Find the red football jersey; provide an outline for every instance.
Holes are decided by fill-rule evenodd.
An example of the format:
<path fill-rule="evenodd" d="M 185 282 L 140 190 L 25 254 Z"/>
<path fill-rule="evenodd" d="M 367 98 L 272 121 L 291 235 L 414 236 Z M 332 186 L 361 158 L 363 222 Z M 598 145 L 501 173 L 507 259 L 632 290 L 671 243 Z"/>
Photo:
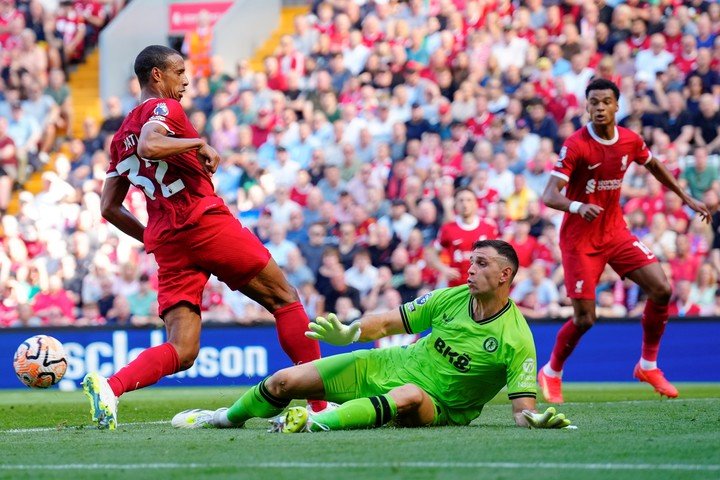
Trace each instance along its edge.
<path fill-rule="evenodd" d="M 644 165 L 652 160 L 652 154 L 640 136 L 628 129 L 617 127 L 613 139 L 607 140 L 598 137 L 592 129 L 592 125 L 588 124 L 585 128 L 581 128 L 568 138 L 561 150 L 559 159 L 551 174 L 568 182 L 566 195 L 569 200 L 601 206 L 605 210 L 592 222 L 585 221 L 580 215 L 567 213 L 564 217 L 560 232 L 560 243 L 562 248 L 569 248 L 576 251 L 597 251 L 613 238 L 617 231 L 627 229 L 619 202 L 621 185 L 630 162 L 634 162 Z"/>
<path fill-rule="evenodd" d="M 497 226 L 492 220 L 479 218 L 477 222 L 469 225 L 461 224 L 457 221 L 445 223 L 439 230 L 435 244 L 435 248 L 440 251 L 440 256 L 449 266 L 458 270 L 461 274 L 460 278 L 449 282 L 449 286 L 456 286 L 465 284 L 467 280 L 467 272 L 470 266 L 469 258 L 472 251 L 472 246 L 477 240 L 496 239 L 500 236 Z"/>
<path fill-rule="evenodd" d="M 179 138 L 199 138 L 198 134 L 185 114 L 179 102 L 172 99 L 149 99 L 131 111 L 113 138 L 111 146 L 111 159 L 107 174 L 108 178 L 121 175 L 127 177 L 130 182 L 144 192 L 147 200 L 148 224 L 143 236 L 147 251 L 151 251 L 162 242 L 165 235 L 194 223 L 204 212 L 214 208 L 225 208 L 222 200 L 215 194 L 210 175 L 205 170 L 195 150 L 157 160 L 141 159 L 137 154 L 137 145 L 142 127 L 147 123 L 158 123 L 168 131 L 168 135 Z"/>

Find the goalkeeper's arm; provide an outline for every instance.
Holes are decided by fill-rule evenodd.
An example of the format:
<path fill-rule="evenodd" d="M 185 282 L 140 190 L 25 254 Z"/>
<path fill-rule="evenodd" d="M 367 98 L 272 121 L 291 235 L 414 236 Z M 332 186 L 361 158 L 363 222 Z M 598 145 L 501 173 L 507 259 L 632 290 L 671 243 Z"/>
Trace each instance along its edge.
<path fill-rule="evenodd" d="M 548 408 L 542 413 L 537 412 L 535 398 L 529 397 L 521 397 L 512 400 L 513 415 L 517 426 L 525 428 L 552 429 L 569 427 L 571 423 L 562 413 L 558 414 L 553 407 Z"/>
<path fill-rule="evenodd" d="M 328 314 L 327 318 L 319 317 L 309 325 L 309 331 L 304 334 L 308 337 L 337 345 L 346 345 L 358 341 L 364 342 L 373 341 L 391 335 L 405 333 L 399 308 L 384 313 L 367 315 L 348 326 L 340 323 L 334 314 Z"/>

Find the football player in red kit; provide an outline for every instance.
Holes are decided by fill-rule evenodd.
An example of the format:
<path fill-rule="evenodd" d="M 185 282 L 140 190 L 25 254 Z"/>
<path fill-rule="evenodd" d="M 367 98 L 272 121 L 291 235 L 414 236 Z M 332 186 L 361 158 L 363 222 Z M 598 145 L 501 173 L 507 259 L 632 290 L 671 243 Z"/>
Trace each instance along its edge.
<path fill-rule="evenodd" d="M 142 88 L 142 103 L 130 112 L 114 137 L 111 146 L 111 159 L 101 198 L 102 216 L 123 232 L 145 244 L 146 251 L 154 253 L 158 266 L 159 311 L 165 323 L 167 342 L 145 350 L 134 360 L 107 379 L 95 372 L 88 373 L 83 381 L 84 390 L 90 399 L 92 416 L 99 428 L 112 429 L 116 427 L 117 398 L 126 392 L 152 385 L 163 377 L 191 367 L 199 351 L 201 320 L 199 307 L 204 286 L 212 273 L 233 289 L 241 291 L 274 314 L 281 346 L 295 364 L 310 362 L 320 357 L 319 344 L 303 336 L 309 321 L 296 293 L 262 243 L 232 215 L 220 197 L 215 194 L 211 179 L 220 159 L 218 153 L 200 138 L 179 103 L 188 84 L 183 58 L 176 51 L 163 46 L 148 46 L 136 57 L 134 68 Z M 148 225 L 144 226 L 122 205 L 131 184 L 143 191 L 147 199 Z M 326 404 L 322 403 L 311 408 L 322 409 Z"/>
<path fill-rule="evenodd" d="M 457 188 L 454 194 L 454 206 L 457 216 L 455 220 L 442 225 L 438 232 L 437 237 L 432 247 L 426 249 L 426 258 L 429 265 L 443 274 L 451 287 L 466 284 L 470 265 L 470 256 L 474 242 L 481 240 L 493 240 L 499 238 L 499 232 L 494 220 L 480 216 L 477 197 L 474 192 L 467 187 Z"/>
<path fill-rule="evenodd" d="M 651 250 L 631 234 L 625 223 L 620 205 L 620 190 L 624 175 L 631 161 L 642 165 L 665 186 L 676 194 L 706 221 L 710 221 L 711 213 L 705 205 L 684 192 L 664 165 L 653 157 L 642 138 L 630 130 L 616 126 L 615 115 L 618 109 L 619 90 L 615 84 L 605 79 L 595 79 L 586 88 L 587 109 L 592 121 L 567 139 L 543 195 L 543 200 L 547 206 L 566 212 L 560 231 L 560 241 L 567 293 L 574 306 L 574 318 L 565 323 L 558 333 L 550 361 L 538 372 L 538 380 L 547 402 L 562 403 L 562 375 L 563 365 L 583 335 L 596 322 L 595 290 L 606 263 L 622 277 L 627 277 L 639 285 L 648 297 L 642 318 L 643 337 L 640 359 L 633 371 L 634 377 L 653 386 L 658 393 L 673 398 L 678 396 L 678 391 L 664 376 L 657 364 L 659 346 L 667 321 L 671 287 L 660 265 Z M 567 187 L 566 194 L 560 192 Z"/>

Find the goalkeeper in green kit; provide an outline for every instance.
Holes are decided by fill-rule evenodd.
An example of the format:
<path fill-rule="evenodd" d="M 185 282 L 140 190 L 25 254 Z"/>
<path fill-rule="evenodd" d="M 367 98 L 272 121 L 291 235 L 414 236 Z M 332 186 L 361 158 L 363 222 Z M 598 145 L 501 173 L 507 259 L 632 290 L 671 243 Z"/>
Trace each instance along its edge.
<path fill-rule="evenodd" d="M 216 410 L 189 410 L 176 414 L 171 423 L 177 428 L 223 428 L 242 427 L 248 419 L 256 417 L 271 418 L 271 431 L 289 433 L 378 427 L 391 422 L 398 426 L 412 427 L 454 425 L 467 425 L 480 414 L 484 405 L 506 386 L 517 426 L 537 428 L 565 428 L 571 422 L 551 408 L 542 413 L 536 413 L 536 354 L 532 334 L 524 318 L 509 296 L 512 281 L 518 269 L 518 258 L 512 246 L 502 240 L 481 240 L 473 245 L 467 285 L 436 290 L 389 312 L 366 316 L 350 325 L 342 325 L 333 313 L 310 324 L 306 336 L 337 345 L 347 345 L 356 341 L 373 341 L 391 334 L 431 332 L 410 346 L 356 351 L 326 358 L 280 370 L 249 390 L 230 407 Z M 287 408 L 292 399 L 323 399 L 341 404 L 336 408 L 313 414 L 303 407 Z"/>

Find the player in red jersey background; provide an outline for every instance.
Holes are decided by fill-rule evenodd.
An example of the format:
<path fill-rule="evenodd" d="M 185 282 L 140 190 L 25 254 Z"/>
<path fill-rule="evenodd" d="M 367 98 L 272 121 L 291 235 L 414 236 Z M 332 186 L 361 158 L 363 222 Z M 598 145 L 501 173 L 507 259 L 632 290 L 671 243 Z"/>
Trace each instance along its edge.
<path fill-rule="evenodd" d="M 135 59 L 135 70 L 142 88 L 141 104 L 130 112 L 112 140 L 111 160 L 101 198 L 102 216 L 123 232 L 145 244 L 147 251 L 154 253 L 158 266 L 159 311 L 166 325 L 167 343 L 143 351 L 138 357 L 107 380 L 95 372 L 89 373 L 82 383 L 90 399 L 93 418 L 100 428 L 116 428 L 116 398 L 126 392 L 154 384 L 163 377 L 191 367 L 198 353 L 201 327 L 200 306 L 202 292 L 211 273 L 233 289 L 241 291 L 270 311 L 275 317 L 281 345 L 294 363 L 307 363 L 320 357 L 319 344 L 303 336 L 309 320 L 294 289 L 290 285 L 268 251 L 252 233 L 241 225 L 215 193 L 211 179 L 220 159 L 218 153 L 201 139 L 185 114 L 179 102 L 188 84 L 183 58 L 172 49 L 162 46 L 148 46 Z M 122 205 L 131 184 L 143 190 L 147 199 L 148 225 L 144 226 Z M 323 408 L 325 403 L 321 402 L 312 408 Z"/>
<path fill-rule="evenodd" d="M 465 186 L 456 190 L 454 195 L 455 203 L 456 220 L 442 225 L 433 246 L 426 249 L 426 259 L 429 265 L 439 271 L 447 279 L 449 287 L 462 285 L 467 282 L 472 246 L 476 241 L 497 239 L 499 235 L 497 226 L 493 220 L 483 218 L 479 213 L 478 202 L 474 192 Z"/>
<path fill-rule="evenodd" d="M 573 302 L 574 318 L 565 323 L 558 334 L 550 360 L 539 372 L 538 379 L 546 400 L 555 403 L 562 403 L 561 377 L 563 366 L 584 333 L 592 327 L 596 320 L 595 288 L 606 263 L 622 277 L 627 277 L 639 285 L 648 297 L 642 319 L 643 335 L 641 357 L 633 372 L 634 377 L 650 384 L 662 395 L 675 398 L 679 393 L 656 366 L 659 344 L 667 322 L 671 287 L 660 265 L 651 250 L 631 234 L 625 223 L 619 201 L 622 180 L 631 161 L 645 166 L 650 173 L 708 222 L 711 215 L 707 207 L 684 192 L 664 165 L 654 158 L 642 138 L 630 130 L 616 126 L 615 115 L 618 109 L 619 90 L 615 84 L 605 79 L 595 79 L 586 88 L 587 109 L 592 121 L 567 139 L 543 195 L 543 200 L 547 206 L 566 212 L 560 231 L 560 241 L 567 293 Z M 565 195 L 560 192 L 567 187 Z"/>

